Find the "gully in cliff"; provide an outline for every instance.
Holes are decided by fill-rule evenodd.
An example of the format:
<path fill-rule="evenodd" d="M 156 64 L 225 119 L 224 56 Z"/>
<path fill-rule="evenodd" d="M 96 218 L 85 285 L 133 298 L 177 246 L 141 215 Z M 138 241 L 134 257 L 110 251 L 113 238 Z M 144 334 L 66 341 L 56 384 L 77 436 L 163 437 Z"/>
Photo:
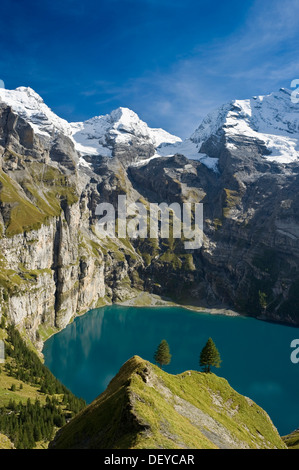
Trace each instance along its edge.
<path fill-rule="evenodd" d="M 149 203 L 148 207 L 139 202 L 135 202 L 128 204 L 125 195 L 119 195 L 117 212 L 112 203 L 100 203 L 96 209 L 95 214 L 100 217 L 96 225 L 96 233 L 101 238 L 109 237 L 110 238 L 139 238 L 159 238 L 169 238 L 170 234 L 170 228 L 172 225 L 172 234 L 173 238 L 184 238 L 190 240 L 184 242 L 185 249 L 197 249 L 202 246 L 203 238 L 203 203 L 183 203 L 182 206 L 176 202 L 169 205 L 164 202 L 159 204 L 155 203 Z M 172 214 L 172 224 L 170 221 L 170 211 Z M 116 224 L 117 226 L 117 236 L 116 233 Z"/>

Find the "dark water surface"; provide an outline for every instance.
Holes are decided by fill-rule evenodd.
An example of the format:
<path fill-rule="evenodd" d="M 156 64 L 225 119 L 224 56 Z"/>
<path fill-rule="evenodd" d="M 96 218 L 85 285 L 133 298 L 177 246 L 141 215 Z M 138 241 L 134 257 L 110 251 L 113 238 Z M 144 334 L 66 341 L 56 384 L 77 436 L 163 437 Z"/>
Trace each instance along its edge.
<path fill-rule="evenodd" d="M 162 338 L 168 341 L 172 358 L 170 365 L 163 369 L 167 372 L 176 374 L 188 370 L 199 370 L 198 357 L 209 336 L 213 339 L 220 353 L 222 361 L 221 368 L 212 370 L 218 375 L 226 378 L 233 388 L 252 399 L 268 413 L 282 436 L 299 427 L 299 364 L 293 364 L 290 359 L 291 350 L 290 345 L 292 340 L 299 337 L 298 328 L 259 321 L 253 318 L 231 317 L 194 312 L 178 307 L 158 307 L 150 308 L 125 307 L 113 305 L 94 310 L 80 317 L 46 342 L 44 348 L 45 363 L 57 378 L 76 395 L 83 398 L 89 403 L 103 391 L 125 361 L 136 354 L 152 362 L 154 353 Z"/>

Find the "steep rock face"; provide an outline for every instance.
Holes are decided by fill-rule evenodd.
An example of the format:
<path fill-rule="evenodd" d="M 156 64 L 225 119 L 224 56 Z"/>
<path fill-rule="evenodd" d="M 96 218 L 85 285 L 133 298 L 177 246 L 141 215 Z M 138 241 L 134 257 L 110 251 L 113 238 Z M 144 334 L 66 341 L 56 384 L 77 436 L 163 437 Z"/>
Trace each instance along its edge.
<path fill-rule="evenodd" d="M 179 299 L 209 306 L 217 302 L 231 306 L 243 313 L 298 324 L 299 313 L 296 293 L 299 279 L 298 250 L 298 217 L 299 123 L 298 108 L 291 103 L 290 94 L 286 89 L 265 97 L 257 97 L 247 100 L 228 103 L 209 115 L 190 138 L 184 142 L 171 145 L 161 145 L 160 154 L 168 155 L 167 159 L 155 159 L 144 165 L 130 168 L 131 181 L 145 197 L 168 202 L 190 200 L 197 193 L 197 201 L 202 201 L 204 208 L 204 242 L 201 250 L 191 253 L 195 269 L 189 282 L 178 282 L 178 288 L 174 289 L 175 281 L 166 288 L 180 294 Z M 161 271 L 161 262 L 154 260 L 150 268 L 153 276 L 157 277 Z M 180 157 L 168 157 L 178 151 L 190 159 L 185 161 Z M 182 250 L 175 251 L 179 258 Z"/>
<path fill-rule="evenodd" d="M 48 447 L 52 449 L 136 449 L 140 448 L 155 449 L 201 449 L 208 448 L 213 449 L 286 448 L 276 429 L 267 414 L 250 399 L 239 394 L 230 387 L 226 380 L 211 374 L 190 371 L 174 376 L 162 371 L 157 367 L 135 355 L 121 367 L 119 372 L 112 380 L 105 391 L 78 415 L 59 431 Z"/>
<path fill-rule="evenodd" d="M 63 213 L 58 217 L 53 219 L 46 225 L 42 225 L 40 229 L 16 235 L 10 238 L 4 238 L 1 244 L 3 260 L 2 284 L 1 286 L 3 303 L 2 308 L 16 324 L 24 325 L 34 340 L 36 331 L 41 324 L 58 328 L 65 327 L 73 316 L 96 305 L 98 299 L 105 296 L 104 267 L 96 256 L 92 257 L 88 263 L 87 268 L 83 269 L 83 262 L 84 256 L 88 259 L 89 251 L 83 247 L 79 255 L 80 212 L 79 213 L 78 204 L 71 206 L 67 221 Z M 3 302 L 6 295 L 8 299 L 8 303 Z"/>
<path fill-rule="evenodd" d="M 0 241 L 1 251 L 0 297 L 1 313 L 6 313 L 9 319 L 26 330 L 31 339 L 42 347 L 40 331 L 53 331 L 65 327 L 74 316 L 98 305 L 105 297 L 109 300 L 126 298 L 132 294 L 130 274 L 134 271 L 134 266 L 142 261 L 129 242 L 129 249 L 120 242 L 112 243 L 112 249 L 107 248 L 107 240 L 99 240 L 94 233 L 95 213 L 96 204 L 100 199 L 98 187 L 102 179 L 94 173 L 93 183 L 87 173 L 78 175 L 77 166 L 79 158 L 70 137 L 58 132 L 50 138 L 35 133 L 29 123 L 7 106 L 2 104 L 0 108 L 1 131 L 0 138 L 1 151 L 0 196 L 1 214 L 0 223 L 3 235 Z M 134 260 L 128 262 L 120 248 L 134 254 Z"/>
<path fill-rule="evenodd" d="M 166 259 L 162 252 L 158 258 L 153 257 L 147 270 L 156 281 L 172 296 L 176 296 L 177 300 L 202 305 L 225 304 L 233 307 L 243 313 L 294 323 L 298 323 L 298 309 L 296 303 L 296 284 L 298 280 L 298 200 L 297 195 L 298 177 L 295 172 L 284 171 L 280 166 L 263 162 L 255 141 L 251 145 L 243 140 L 236 150 L 229 150 L 224 146 L 219 148 L 218 155 L 220 169 L 224 158 L 226 162 L 221 172 L 217 176 L 201 163 L 177 156 L 172 158 L 151 160 L 146 166 L 130 169 L 131 183 L 150 201 L 182 202 L 187 201 L 202 202 L 204 209 L 204 242 L 201 249 L 187 252 L 188 256 L 192 258 L 193 269 L 183 270 L 183 263 L 177 264 L 178 259 L 183 261 L 187 251 L 177 242 L 166 265 L 161 262 Z M 164 277 L 170 266 L 170 276 Z M 157 293 L 161 293 L 161 289 L 154 288 Z M 247 157 L 249 169 L 245 168 Z"/>

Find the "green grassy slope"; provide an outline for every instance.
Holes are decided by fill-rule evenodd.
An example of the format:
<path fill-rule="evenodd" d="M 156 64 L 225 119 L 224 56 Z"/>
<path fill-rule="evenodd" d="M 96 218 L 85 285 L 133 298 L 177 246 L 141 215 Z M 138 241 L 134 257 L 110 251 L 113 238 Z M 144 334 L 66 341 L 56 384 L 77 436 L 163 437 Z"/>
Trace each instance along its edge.
<path fill-rule="evenodd" d="M 62 210 L 62 203 L 64 202 L 71 205 L 79 199 L 74 185 L 59 169 L 37 162 L 35 162 L 23 170 L 18 170 L 14 171 L 14 179 L 7 173 L 0 169 L 0 202 L 3 206 L 5 210 L 5 227 L 1 226 L 1 236 L 5 232 L 5 237 L 10 237 L 28 230 L 38 229 L 52 217 L 58 216 Z"/>
<path fill-rule="evenodd" d="M 102 394 L 58 432 L 49 448 L 62 448 L 149 449 L 162 448 L 167 449 L 186 448 L 286 448 L 276 429 L 267 414 L 251 400 L 239 394 L 231 388 L 226 380 L 213 374 L 207 374 L 194 371 L 188 371 L 178 375 L 171 375 L 136 355 L 126 362 Z"/>

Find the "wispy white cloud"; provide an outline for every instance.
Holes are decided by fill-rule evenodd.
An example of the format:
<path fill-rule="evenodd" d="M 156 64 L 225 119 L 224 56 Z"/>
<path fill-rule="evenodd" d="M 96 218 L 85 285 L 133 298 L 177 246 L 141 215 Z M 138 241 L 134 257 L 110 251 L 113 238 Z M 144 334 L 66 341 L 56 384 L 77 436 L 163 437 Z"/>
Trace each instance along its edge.
<path fill-rule="evenodd" d="M 227 38 L 227 40 L 218 45 L 213 52 L 214 72 L 218 73 L 219 69 L 229 70 L 233 73 L 235 69 L 246 72 L 251 72 L 251 66 L 254 66 L 258 76 L 268 70 L 271 63 L 273 69 L 277 68 L 277 62 L 288 63 L 289 59 L 287 56 L 298 57 L 297 50 L 299 29 L 298 28 L 299 4 L 298 0 L 287 0 L 283 2 L 275 0 L 269 1 L 267 0 L 263 2 L 256 1 L 251 10 L 246 22 L 238 32 Z"/>

